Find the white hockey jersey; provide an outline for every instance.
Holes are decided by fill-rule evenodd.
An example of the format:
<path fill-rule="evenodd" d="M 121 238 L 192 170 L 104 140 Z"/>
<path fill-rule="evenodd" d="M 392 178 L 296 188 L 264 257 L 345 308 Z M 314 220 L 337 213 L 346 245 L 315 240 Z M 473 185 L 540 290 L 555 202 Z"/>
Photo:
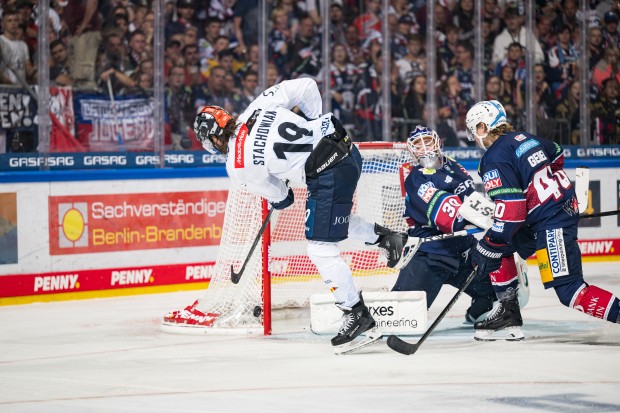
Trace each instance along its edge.
<path fill-rule="evenodd" d="M 281 82 L 268 89 L 255 99 L 239 117 L 234 137 L 230 139 L 228 144 L 229 150 L 226 166 L 229 177 L 242 185 L 248 191 L 261 196 L 272 202 L 280 202 L 286 198 L 288 191 L 285 181 L 305 183 L 305 162 L 322 137 L 333 133 L 335 129 L 331 121 L 331 113 L 322 115 L 322 99 L 316 82 L 309 77 Z M 305 115 L 313 120 L 309 121 L 291 111 L 297 105 Z"/>

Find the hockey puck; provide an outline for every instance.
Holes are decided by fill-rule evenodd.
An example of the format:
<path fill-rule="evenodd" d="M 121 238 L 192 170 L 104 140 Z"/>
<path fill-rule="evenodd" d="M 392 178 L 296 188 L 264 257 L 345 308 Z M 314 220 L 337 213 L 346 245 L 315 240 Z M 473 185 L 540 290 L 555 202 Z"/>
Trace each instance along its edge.
<path fill-rule="evenodd" d="M 259 317 L 260 316 L 262 312 L 262 308 L 260 306 L 256 306 L 253 310 L 253 314 L 255 317 Z"/>

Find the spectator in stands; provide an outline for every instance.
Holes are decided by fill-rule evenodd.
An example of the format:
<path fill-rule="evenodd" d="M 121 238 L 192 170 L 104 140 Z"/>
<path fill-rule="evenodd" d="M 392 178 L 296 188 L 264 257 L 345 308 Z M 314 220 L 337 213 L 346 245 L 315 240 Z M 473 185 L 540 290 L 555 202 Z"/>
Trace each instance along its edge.
<path fill-rule="evenodd" d="M 381 0 L 364 0 L 364 8 L 363 6 L 364 13 L 361 14 L 354 19 L 353 24 L 357 28 L 359 39 L 363 42 L 374 33 L 381 33 L 382 25 L 380 13 L 381 11 Z"/>
<path fill-rule="evenodd" d="M 18 39 L 18 12 L 14 9 L 4 9 L 2 16 L 2 27 L 4 32 L 0 37 L 0 42 L 1 60 L 3 68 L 0 72 L 0 83 L 9 84 L 20 84 L 27 81 L 34 81 L 36 70 L 31 63 L 27 45 L 24 41 Z"/>
<path fill-rule="evenodd" d="M 599 27 L 591 27 L 589 30 L 589 39 L 588 43 L 589 51 L 589 68 L 591 72 L 595 65 L 603 58 L 604 54 L 604 47 L 602 31 Z"/>
<path fill-rule="evenodd" d="M 604 22 L 603 33 L 604 43 L 606 47 L 617 47 L 620 43 L 620 34 L 618 31 L 618 22 L 619 18 L 617 13 L 613 11 L 608 11 L 604 16 L 603 20 Z"/>
<path fill-rule="evenodd" d="M 62 40 L 58 39 L 50 43 L 50 50 L 53 63 L 49 70 L 51 84 L 61 86 L 70 86 L 73 84 L 73 80 L 68 62 L 68 51 L 66 46 Z"/>
<path fill-rule="evenodd" d="M 349 62 L 345 46 L 341 44 L 337 43 L 332 48 L 331 54 L 332 58 L 332 62 L 330 66 L 330 77 L 332 97 L 332 110 L 337 118 L 346 126 L 354 123 L 353 113 L 355 102 L 355 88 L 361 73 L 360 69 Z M 322 78 L 319 74 L 318 79 Z"/>
<path fill-rule="evenodd" d="M 271 31 L 269 34 L 268 44 L 269 52 L 268 57 L 270 62 L 274 64 L 278 68 L 278 72 L 282 74 L 287 73 L 287 69 L 286 64 L 289 59 L 289 52 L 292 41 L 292 36 L 289 25 L 288 14 L 283 9 L 277 8 L 272 11 L 272 18 L 273 26 Z"/>
<path fill-rule="evenodd" d="M 258 73 L 252 70 L 247 70 L 249 71 L 244 72 L 242 80 L 242 87 L 240 93 L 239 99 L 235 103 L 235 107 L 234 112 L 238 114 L 242 113 L 256 97 L 257 95 L 258 77 Z"/>
<path fill-rule="evenodd" d="M 183 66 L 184 62 L 181 52 L 181 43 L 176 40 L 168 40 L 166 43 L 164 53 L 164 75 L 168 76 L 170 69 L 174 66 Z"/>
<path fill-rule="evenodd" d="M 184 32 L 186 27 L 192 26 L 196 7 L 196 4 L 194 0 L 177 0 L 176 11 L 177 9 L 177 16 L 176 20 L 173 19 L 167 22 L 165 29 L 166 38 L 170 38 L 172 35 L 182 33 Z"/>
<path fill-rule="evenodd" d="M 276 8 L 283 10 L 287 17 L 289 23 L 290 33 L 292 38 L 295 38 L 297 35 L 300 21 L 302 17 L 307 16 L 300 8 L 297 1 L 293 0 L 276 0 Z M 312 21 L 313 25 L 314 25 L 314 21 Z M 309 17 L 312 19 L 312 17 L 308 16 Z"/>
<path fill-rule="evenodd" d="M 123 42 L 120 32 L 115 31 L 111 31 L 105 35 L 103 42 L 103 52 L 101 53 L 96 71 L 97 85 L 105 91 L 115 95 L 119 95 L 123 89 L 135 87 L 135 82 L 128 76 L 124 73 L 127 69 L 127 61 L 124 55 Z"/>
<path fill-rule="evenodd" d="M 198 43 L 198 29 L 194 26 L 187 26 L 183 34 L 184 38 L 184 44 L 185 46 L 190 45 L 197 45 Z"/>
<path fill-rule="evenodd" d="M 442 135 L 445 146 L 461 146 L 459 140 L 459 135 L 463 135 L 461 141 L 466 142 L 466 135 L 465 116 L 470 105 L 462 97 L 462 89 L 456 73 L 447 77 L 439 89 L 438 100 L 438 124 L 443 124 L 442 131 L 444 132 Z"/>
<path fill-rule="evenodd" d="M 512 67 L 515 74 L 516 79 L 526 80 L 526 67 L 524 53 L 524 48 L 517 42 L 513 42 L 508 48 L 505 58 L 496 65 L 495 72 L 496 75 L 501 75 L 502 69 L 503 67 L 508 65 Z"/>
<path fill-rule="evenodd" d="M 604 145 L 616 145 L 620 143 L 620 100 L 618 99 L 619 83 L 617 79 L 613 78 L 608 78 L 603 81 L 600 99 L 592 104 L 591 114 L 594 124 L 595 129 L 594 134 L 595 141 L 599 144 Z"/>
<path fill-rule="evenodd" d="M 220 34 L 215 40 L 212 51 L 214 53 L 214 57 L 210 59 L 204 60 L 201 57 L 201 70 L 203 77 L 208 77 L 210 73 L 211 68 L 219 65 L 219 56 L 220 52 L 230 49 L 230 39 L 226 36 Z"/>
<path fill-rule="evenodd" d="M 108 31 L 111 29 L 117 30 L 123 37 L 124 41 L 128 38 L 129 28 L 129 23 L 128 19 L 126 15 L 122 13 L 118 13 L 111 16 L 103 22 L 103 31 Z"/>
<path fill-rule="evenodd" d="M 544 53 L 547 54 L 548 50 L 556 44 L 556 36 L 553 30 L 553 20 L 551 16 L 543 14 L 537 17 L 536 30 L 536 38 L 541 46 Z"/>
<path fill-rule="evenodd" d="M 286 66 L 291 78 L 296 78 L 302 75 L 307 75 L 314 76 L 318 73 L 321 63 L 321 41 L 320 37 L 316 32 L 314 24 L 312 20 L 309 16 L 304 16 L 299 21 L 299 30 L 290 48 L 289 59 Z"/>
<path fill-rule="evenodd" d="M 570 85 L 566 97 L 564 97 L 556 107 L 556 115 L 558 119 L 565 121 L 568 126 L 568 133 L 570 144 L 576 145 L 580 143 L 580 113 L 579 106 L 580 102 L 581 86 L 579 80 L 574 80 Z"/>
<path fill-rule="evenodd" d="M 146 37 L 141 30 L 135 30 L 129 35 L 128 48 L 128 70 L 136 70 L 139 66 L 142 61 L 146 58 Z"/>
<path fill-rule="evenodd" d="M 408 52 L 408 39 L 411 34 L 411 28 L 414 22 L 410 15 L 404 15 L 398 19 L 397 30 L 392 37 L 391 49 L 392 57 L 397 60 L 403 58 Z"/>
<path fill-rule="evenodd" d="M 409 124 L 417 124 L 422 123 L 424 107 L 426 103 L 427 83 L 426 74 L 418 74 L 413 77 L 408 88 L 408 92 L 404 96 L 402 105 L 404 118 L 410 121 Z"/>
<path fill-rule="evenodd" d="M 559 98 L 563 95 L 565 90 L 577 74 L 577 62 L 579 55 L 577 51 L 572 44 L 570 27 L 566 25 L 559 27 L 557 35 L 557 43 L 549 51 L 548 56 L 549 70 L 547 74 L 556 97 Z"/>
<path fill-rule="evenodd" d="M 534 73 L 535 91 L 534 99 L 537 106 L 537 117 L 544 118 L 554 118 L 557 99 L 552 89 L 546 81 L 546 77 L 545 66 L 542 64 L 536 64 L 533 69 Z"/>
<path fill-rule="evenodd" d="M 204 38 L 199 39 L 198 44 L 202 69 L 204 72 L 208 65 L 207 61 L 217 59 L 217 54 L 221 49 L 217 50 L 215 43 L 222 35 L 222 22 L 218 19 L 211 18 L 207 20 L 205 27 L 205 34 Z M 229 40 L 226 36 L 225 38 Z"/>
<path fill-rule="evenodd" d="M 244 1 L 236 1 L 233 7 L 233 19 L 234 33 L 238 43 L 236 53 L 240 55 L 246 54 L 251 49 L 247 46 L 257 41 L 258 37 L 258 28 L 259 24 L 258 13 L 258 0 L 246 0 Z"/>
<path fill-rule="evenodd" d="M 185 73 L 185 77 L 184 84 L 191 87 L 203 83 L 205 80 L 201 73 L 199 59 L 199 55 L 198 48 L 196 44 L 190 44 L 185 46 L 182 50 L 182 54 L 184 62 Z"/>
<path fill-rule="evenodd" d="M 500 86 L 499 101 L 503 106 L 509 118 L 513 124 L 518 124 L 521 117 L 524 104 L 521 87 L 523 81 L 515 79 L 514 74 L 514 69 L 508 65 L 503 67 L 500 76 Z"/>
<path fill-rule="evenodd" d="M 562 5 L 562 17 L 561 26 L 568 26 L 570 33 L 572 33 L 578 30 L 578 26 L 577 15 L 578 5 L 577 1 L 573 0 L 563 0 Z"/>
<path fill-rule="evenodd" d="M 353 25 L 348 25 L 345 30 L 345 46 L 347 50 L 347 54 L 351 63 L 358 66 L 363 64 L 365 57 L 363 48 L 361 46 L 361 41 L 359 37 L 359 33 L 357 28 Z"/>
<path fill-rule="evenodd" d="M 243 79 L 246 72 L 252 71 L 258 74 L 259 58 L 259 49 L 258 44 L 255 43 L 250 45 L 248 50 L 245 56 L 246 57 L 245 61 L 242 66 L 238 69 L 236 74 L 239 79 Z"/>
<path fill-rule="evenodd" d="M 98 5 L 98 0 L 75 0 L 69 2 L 65 8 L 63 15 L 72 38 L 69 47 L 69 60 L 74 81 L 74 86 L 80 87 L 95 88 L 95 65 L 98 51 L 101 40 L 100 23 L 97 11 Z"/>
<path fill-rule="evenodd" d="M 226 69 L 220 66 L 216 66 L 211 69 L 210 74 L 205 85 L 199 85 L 194 88 L 194 93 L 195 97 L 194 104 L 194 109 L 197 110 L 201 108 L 207 104 L 219 106 L 227 110 L 229 113 L 234 111 L 234 105 L 230 96 L 227 92 L 225 85 L 225 81 Z"/>
<path fill-rule="evenodd" d="M 404 85 L 409 85 L 414 76 L 421 73 L 425 73 L 426 65 L 425 53 L 423 47 L 423 40 L 419 34 L 414 34 L 409 36 L 407 44 L 407 49 L 408 53 L 402 58 L 396 61 L 396 66 L 398 67 L 400 80 Z"/>
<path fill-rule="evenodd" d="M 469 108 L 473 102 L 473 89 L 474 85 L 473 74 L 473 68 L 474 64 L 473 60 L 474 56 L 474 49 L 472 44 L 468 41 L 459 41 L 456 49 L 457 59 L 457 64 L 454 73 L 460 84 L 461 89 L 460 96 Z M 465 128 L 459 130 L 465 131 Z"/>
<path fill-rule="evenodd" d="M 450 24 L 445 27 L 445 41 L 439 45 L 438 56 L 442 63 L 444 72 L 451 72 L 456 69 L 457 61 L 457 55 L 456 51 L 459 40 L 459 28 L 451 24 Z"/>
<path fill-rule="evenodd" d="M 270 63 L 267 65 L 266 74 L 266 89 L 282 81 L 282 79 L 277 68 L 274 64 Z"/>
<path fill-rule="evenodd" d="M 486 78 L 485 87 L 485 100 L 499 100 L 500 86 L 500 77 L 496 75 L 491 75 Z"/>
<path fill-rule="evenodd" d="M 489 38 L 492 42 L 499 33 L 503 30 L 504 26 L 504 14 L 502 9 L 498 5 L 498 0 L 484 0 L 483 14 L 482 16 L 483 22 L 489 23 Z"/>
<path fill-rule="evenodd" d="M 453 23 L 460 28 L 459 36 L 459 40 L 465 40 L 474 41 L 474 16 L 475 18 L 474 9 L 474 0 L 460 0 L 456 5 L 456 7 L 453 13 Z"/>
<path fill-rule="evenodd" d="M 522 47 L 526 47 L 526 40 L 527 30 L 523 26 L 521 17 L 519 15 L 518 10 L 514 7 L 509 7 L 505 13 L 506 28 L 495 38 L 493 48 L 493 60 L 494 64 L 499 63 L 506 55 L 509 45 L 517 41 Z M 544 54 L 540 45 L 537 40 L 534 39 L 534 47 L 535 63 L 543 63 L 545 58 Z"/>
<path fill-rule="evenodd" d="M 152 56 L 153 45 L 154 25 L 154 14 L 151 12 L 147 12 L 142 23 L 139 28 L 145 35 L 145 52 L 150 56 Z"/>
<path fill-rule="evenodd" d="M 604 52 L 604 56 L 595 66 L 592 72 L 592 83 L 601 90 L 603 81 L 608 78 L 614 77 L 620 82 L 620 73 L 618 65 L 619 50 L 617 46 L 606 46 Z"/>
<path fill-rule="evenodd" d="M 171 149 L 185 149 L 191 147 L 191 141 L 189 135 L 189 131 L 193 125 L 193 121 L 196 111 L 193 104 L 193 93 L 190 87 L 184 85 L 185 71 L 183 67 L 179 66 L 173 66 L 170 70 L 167 80 L 165 95 L 165 109 L 170 127 L 171 133 Z"/>
<path fill-rule="evenodd" d="M 333 2 L 330 6 L 329 19 L 330 17 L 330 43 L 333 44 L 339 43 L 343 44 L 346 42 L 345 33 L 347 25 L 344 18 L 344 12 L 342 4 L 337 2 Z"/>

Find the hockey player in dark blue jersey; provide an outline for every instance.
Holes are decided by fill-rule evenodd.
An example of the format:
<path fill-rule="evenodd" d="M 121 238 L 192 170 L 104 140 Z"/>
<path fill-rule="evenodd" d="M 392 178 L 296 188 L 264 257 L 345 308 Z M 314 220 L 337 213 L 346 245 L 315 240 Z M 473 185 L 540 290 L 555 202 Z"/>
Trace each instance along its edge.
<path fill-rule="evenodd" d="M 443 154 L 440 140 L 436 132 L 426 127 L 418 126 L 411 133 L 407 141 L 407 147 L 414 160 L 413 165 L 405 164 L 405 171 L 409 171 L 404 184 L 406 191 L 406 217 L 410 227 L 409 232 L 410 237 L 427 237 L 462 230 L 469 222 L 460 217 L 459 210 L 465 197 L 474 194 L 474 186 L 472 178 L 461 165 Z M 426 291 L 427 307 L 430 307 L 445 283 L 460 289 L 472 269 L 469 251 L 476 241 L 472 235 L 422 243 L 400 273 L 392 291 Z M 491 309 L 496 298 L 488 275 L 477 276 L 465 291 L 472 299 L 471 305 L 465 316 L 469 323 L 483 318 Z"/>
<path fill-rule="evenodd" d="M 501 305 L 485 320 L 475 324 L 476 338 L 480 340 L 517 339 L 524 337 L 521 328 L 523 323 L 516 297 L 517 277 L 503 265 L 516 249 L 523 256 L 530 256 L 535 252 L 542 281 L 546 289 L 553 288 L 562 304 L 597 318 L 619 323 L 620 301 L 610 292 L 584 282 L 582 269 L 581 254 L 577 241 L 578 205 L 573 187 L 563 168 L 564 160 L 562 147 L 545 139 L 523 132 L 517 132 L 507 120 L 505 110 L 498 101 L 483 101 L 474 105 L 468 112 L 466 118 L 468 139 L 475 140 L 479 147 L 486 151 L 480 161 L 479 170 L 487 194 L 495 203 L 493 226 L 486 233 L 473 252 L 472 260 L 480 275 L 489 275 Z"/>

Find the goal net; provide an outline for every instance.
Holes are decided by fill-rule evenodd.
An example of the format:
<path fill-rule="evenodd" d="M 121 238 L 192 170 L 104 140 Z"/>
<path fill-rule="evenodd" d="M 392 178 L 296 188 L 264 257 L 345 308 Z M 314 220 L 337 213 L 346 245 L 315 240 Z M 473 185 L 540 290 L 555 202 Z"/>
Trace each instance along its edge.
<path fill-rule="evenodd" d="M 304 231 L 306 190 L 305 186 L 292 186 L 295 196 L 295 203 L 287 209 L 273 212 L 269 226 L 248 262 L 238 284 L 231 283 L 231 268 L 238 273 L 246 258 L 266 215 L 268 205 L 262 198 L 245 191 L 231 181 L 221 241 L 213 277 L 207 290 L 199 305 L 200 310 L 216 316 L 212 329 L 214 333 L 229 333 L 234 334 L 261 333 L 270 334 L 272 311 L 285 308 L 308 306 L 313 294 L 329 292 L 316 268 L 306 254 L 307 242 Z M 402 184 L 402 164 L 411 160 L 404 143 L 358 143 L 363 160 L 362 173 L 355 192 L 353 212 L 371 223 L 376 223 L 394 230 L 403 231 L 407 228 L 403 218 L 404 206 L 404 192 Z M 395 282 L 398 272 L 386 266 L 386 259 L 377 246 L 368 246 L 362 241 L 347 239 L 339 244 L 342 258 L 350 265 L 356 287 L 364 291 L 389 291 Z"/>

